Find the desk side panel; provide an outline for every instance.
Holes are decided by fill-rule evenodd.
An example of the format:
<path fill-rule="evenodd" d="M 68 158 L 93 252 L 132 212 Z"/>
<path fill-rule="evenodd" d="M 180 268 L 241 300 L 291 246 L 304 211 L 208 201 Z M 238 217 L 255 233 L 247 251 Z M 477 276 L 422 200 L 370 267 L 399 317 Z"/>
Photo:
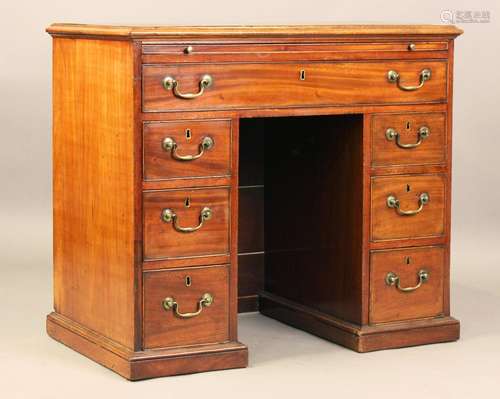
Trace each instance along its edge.
<path fill-rule="evenodd" d="M 53 42 L 53 163 L 54 225 L 54 305 L 56 312 L 129 348 L 134 348 L 134 164 L 133 51 L 131 42 L 119 41 L 55 38 Z"/>

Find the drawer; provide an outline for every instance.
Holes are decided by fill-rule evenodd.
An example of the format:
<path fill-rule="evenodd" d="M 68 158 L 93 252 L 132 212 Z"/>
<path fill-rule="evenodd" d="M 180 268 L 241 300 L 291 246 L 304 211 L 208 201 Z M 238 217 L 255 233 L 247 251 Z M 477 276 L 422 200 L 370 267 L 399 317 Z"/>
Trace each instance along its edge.
<path fill-rule="evenodd" d="M 221 62 L 236 62 L 291 61 L 363 60 L 417 58 L 446 58 L 448 54 L 448 43 L 444 41 L 418 41 L 374 42 L 356 42 L 306 43 L 246 43 L 216 44 L 199 42 L 194 44 L 175 44 L 156 42 L 143 42 L 142 49 L 142 59 L 144 63 L 172 62 L 180 63 Z"/>
<path fill-rule="evenodd" d="M 143 112 L 164 112 L 186 110 L 214 110 L 240 108 L 258 108 L 310 106 L 401 103 L 430 102 L 441 102 L 446 100 L 446 73 L 447 63 L 443 61 L 386 61 L 382 62 L 360 62 L 314 63 L 297 64 L 293 63 L 189 64 L 165 65 L 143 65 Z M 423 70 L 431 70 L 430 79 L 424 81 L 421 88 L 411 91 L 402 90 L 398 85 L 407 86 L 419 85 Z M 388 71 L 396 71 L 400 80 L 389 81 Z"/>
<path fill-rule="evenodd" d="M 144 180 L 148 181 L 173 178 L 226 176 L 230 174 L 231 124 L 229 120 L 214 120 L 210 121 L 186 121 L 147 123 L 143 127 L 144 169 Z"/>
<path fill-rule="evenodd" d="M 144 294 L 144 349 L 201 344 L 226 342 L 229 338 L 229 269 L 228 265 L 208 267 L 183 269 L 171 271 L 144 272 L 143 286 Z"/>
<path fill-rule="evenodd" d="M 446 162 L 446 121 L 444 113 L 411 113 L 406 114 L 374 115 L 372 122 L 372 166 L 433 164 Z"/>
<path fill-rule="evenodd" d="M 160 191 L 148 192 L 143 193 L 144 228 L 144 256 L 146 260 L 206 255 L 229 254 L 229 222 L 230 218 L 229 209 L 229 188 Z"/>
<path fill-rule="evenodd" d="M 419 238 L 444 235 L 445 222 L 446 175 L 435 174 L 437 175 L 412 175 L 392 177 L 378 177 L 372 178 L 371 198 L 371 236 L 373 241 L 409 238 Z"/>
<path fill-rule="evenodd" d="M 439 316 L 443 314 L 443 289 L 445 250 L 441 247 L 428 247 L 413 249 L 377 251 L 372 252 L 370 258 L 370 323 L 379 323 Z"/>

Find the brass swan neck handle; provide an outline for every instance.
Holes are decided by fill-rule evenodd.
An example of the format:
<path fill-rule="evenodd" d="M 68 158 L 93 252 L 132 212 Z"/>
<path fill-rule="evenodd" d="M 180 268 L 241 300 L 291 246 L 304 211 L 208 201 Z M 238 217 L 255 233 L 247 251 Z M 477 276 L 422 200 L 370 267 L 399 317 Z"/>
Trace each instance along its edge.
<path fill-rule="evenodd" d="M 170 152 L 173 159 L 180 161 L 192 161 L 198 159 L 203 156 L 206 150 L 210 150 L 214 147 L 215 143 L 213 139 L 208 136 L 204 136 L 201 141 L 198 148 L 198 153 L 194 155 L 181 155 L 177 153 L 178 146 L 174 139 L 170 137 L 165 138 L 162 143 L 162 147 L 165 151 Z"/>
<path fill-rule="evenodd" d="M 162 301 L 162 305 L 165 310 L 168 311 L 172 309 L 175 315 L 176 316 L 183 319 L 192 318 L 200 315 L 204 308 L 204 307 L 208 307 L 212 305 L 214 301 L 213 296 L 209 293 L 204 293 L 198 302 L 197 309 L 195 312 L 189 312 L 183 313 L 179 311 L 179 305 L 173 297 L 167 297 Z"/>
<path fill-rule="evenodd" d="M 385 277 L 385 281 L 388 286 L 395 286 L 399 291 L 407 293 L 412 292 L 416 290 L 421 287 L 423 283 L 427 282 L 429 279 L 429 273 L 426 269 L 422 269 L 417 273 L 418 281 L 417 285 L 409 287 L 402 287 L 400 282 L 400 278 L 397 274 L 393 272 L 389 272 Z"/>
<path fill-rule="evenodd" d="M 430 133 L 430 129 L 426 126 L 421 126 L 418 131 L 418 139 L 416 143 L 405 143 L 407 144 L 401 142 L 401 136 L 399 132 L 392 128 L 388 128 L 385 133 L 387 140 L 391 141 L 395 141 L 397 146 L 403 149 L 408 149 L 415 148 L 421 145 L 423 141 L 429 137 Z"/>
<path fill-rule="evenodd" d="M 162 84 L 165 90 L 172 90 L 174 95 L 179 98 L 184 99 L 194 99 L 203 95 L 205 89 L 210 87 L 213 83 L 213 79 L 211 75 L 206 74 L 201 77 L 199 84 L 199 91 L 196 93 L 184 93 L 180 92 L 179 87 L 179 83 L 175 78 L 171 76 L 167 76 L 163 78 Z"/>
<path fill-rule="evenodd" d="M 198 230 L 203 226 L 204 222 L 210 220 L 212 217 L 212 211 L 209 207 L 205 207 L 200 211 L 199 222 L 198 226 L 192 227 L 183 227 L 179 225 L 178 220 L 178 216 L 175 211 L 169 208 L 163 209 L 161 216 L 163 222 L 168 223 L 172 223 L 175 230 L 182 233 L 190 233 L 194 232 Z"/>
<path fill-rule="evenodd" d="M 400 207 L 400 202 L 395 195 L 389 195 L 386 200 L 386 203 L 389 208 L 394 208 L 399 215 L 404 216 L 413 216 L 421 212 L 426 204 L 430 202 L 430 198 L 428 193 L 422 192 L 419 197 L 419 205 L 418 209 L 414 210 L 402 210 Z"/>
<path fill-rule="evenodd" d="M 414 86 L 405 86 L 401 84 L 400 78 L 400 74 L 395 70 L 391 70 L 387 72 L 387 78 L 390 83 L 396 83 L 397 87 L 401 90 L 406 91 L 415 91 L 423 87 L 425 82 L 431 79 L 431 70 L 426 68 L 421 71 L 419 75 L 420 80 L 418 85 Z"/>

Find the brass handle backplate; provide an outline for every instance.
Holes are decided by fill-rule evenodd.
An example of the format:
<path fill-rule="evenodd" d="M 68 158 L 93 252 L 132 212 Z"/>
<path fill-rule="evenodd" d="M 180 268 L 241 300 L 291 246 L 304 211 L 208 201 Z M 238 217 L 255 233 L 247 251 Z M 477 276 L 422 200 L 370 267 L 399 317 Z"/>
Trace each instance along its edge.
<path fill-rule="evenodd" d="M 419 89 L 423 86 L 426 81 L 430 80 L 431 76 L 431 70 L 426 68 L 421 71 L 419 76 L 420 80 L 419 85 L 415 86 L 405 86 L 401 84 L 400 79 L 400 75 L 397 71 L 391 70 L 387 72 L 387 78 L 390 83 L 396 83 L 398 88 L 404 91 L 414 91 Z"/>
<path fill-rule="evenodd" d="M 195 160 L 199 158 L 203 155 L 206 150 L 212 149 L 215 144 L 214 140 L 210 136 L 206 136 L 202 138 L 202 139 L 199 145 L 199 149 L 197 154 L 193 155 L 178 155 L 177 150 L 178 146 L 174 139 L 170 137 L 165 138 L 162 143 L 162 148 L 166 151 L 171 153 L 172 158 L 179 161 L 191 161 Z"/>
<path fill-rule="evenodd" d="M 177 317 L 185 319 L 194 317 L 199 315 L 202 311 L 204 307 L 208 307 L 212 305 L 214 301 L 213 296 L 209 293 L 204 293 L 198 302 L 197 310 L 194 312 L 183 313 L 179 311 L 179 306 L 173 297 L 167 297 L 162 301 L 162 305 L 165 310 L 169 312 L 172 308 L 174 313 Z"/>
<path fill-rule="evenodd" d="M 426 269 L 422 269 L 417 273 L 418 281 L 417 285 L 410 287 L 402 287 L 400 283 L 400 277 L 396 273 L 392 272 L 387 273 L 386 278 L 385 276 L 385 281 L 388 286 L 396 286 L 397 289 L 402 292 L 411 292 L 416 290 L 421 287 L 421 285 L 429 280 L 429 273 Z"/>
<path fill-rule="evenodd" d="M 386 203 L 389 208 L 394 208 L 399 215 L 404 216 L 411 216 L 415 215 L 419 213 L 423 210 L 424 205 L 428 203 L 430 200 L 429 194 L 424 192 L 420 194 L 419 199 L 419 208 L 415 210 L 411 210 L 407 211 L 400 209 L 400 203 L 396 196 L 390 194 L 387 198 Z"/>
<path fill-rule="evenodd" d="M 401 143 L 401 136 L 399 132 L 392 128 L 388 128 L 385 133 L 387 140 L 391 141 L 395 141 L 397 146 L 404 149 L 409 149 L 414 148 L 420 146 L 425 139 L 429 137 L 430 133 L 430 129 L 426 126 L 421 126 L 418 131 L 418 139 L 416 143 L 411 143 L 407 144 Z"/>
<path fill-rule="evenodd" d="M 178 86 L 179 86 L 178 82 L 175 78 L 171 76 L 167 76 L 163 79 L 162 83 L 165 90 L 172 90 L 175 96 L 179 98 L 186 99 L 192 99 L 196 98 L 200 96 L 204 93 L 205 89 L 209 87 L 213 84 L 213 77 L 207 74 L 202 76 L 199 82 L 199 91 L 196 93 L 184 93 L 180 92 Z"/>
<path fill-rule="evenodd" d="M 199 220 L 199 224 L 194 227 L 181 227 L 178 223 L 178 217 L 176 213 L 171 209 L 167 208 L 162 210 L 161 219 L 166 223 L 172 223 L 175 230 L 182 233 L 189 233 L 194 232 L 200 229 L 203 225 L 205 221 L 211 219 L 212 215 L 212 210 L 208 207 L 204 207 L 200 212 Z"/>

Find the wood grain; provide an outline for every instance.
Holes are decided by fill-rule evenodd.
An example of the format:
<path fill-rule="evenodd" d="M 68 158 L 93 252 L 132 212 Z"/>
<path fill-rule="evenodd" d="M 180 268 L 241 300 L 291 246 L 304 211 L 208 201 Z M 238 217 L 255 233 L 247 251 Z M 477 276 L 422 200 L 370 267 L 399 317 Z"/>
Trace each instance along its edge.
<path fill-rule="evenodd" d="M 446 114 L 420 113 L 412 113 L 414 114 L 380 115 L 375 115 L 372 120 L 372 166 L 415 165 L 445 163 L 447 151 L 446 144 Z M 402 144 L 415 144 L 419 139 L 419 129 L 424 126 L 429 128 L 430 134 L 418 147 L 412 148 L 401 148 L 397 145 L 395 140 L 389 141 L 386 136 L 386 131 L 389 127 L 395 130 L 399 133 Z"/>
<path fill-rule="evenodd" d="M 415 46 L 415 50 L 409 51 L 409 41 L 398 40 L 389 42 L 374 42 L 344 43 L 340 42 L 322 43 L 237 43 L 213 44 L 202 42 L 192 43 L 190 53 L 186 54 L 187 44 L 174 44 L 148 43 L 143 44 L 143 60 L 144 64 L 167 63 L 231 62 L 256 62 L 311 61 L 401 59 L 435 59 L 448 57 L 448 43 L 444 41 L 411 41 Z"/>
<path fill-rule="evenodd" d="M 440 236 L 444 234 L 445 219 L 446 175 L 408 175 L 393 177 L 378 177 L 372 178 L 371 208 L 372 219 L 371 224 L 371 237 L 373 241 L 384 240 Z M 395 209 L 387 207 L 387 197 L 394 194 L 400 202 L 400 209 L 405 210 L 416 210 L 419 206 L 419 197 L 422 192 L 428 193 L 430 200 L 416 216 L 400 216 Z"/>
<path fill-rule="evenodd" d="M 231 342 L 216 344 L 210 344 L 139 351 L 133 352 L 124 347 L 112 342 L 106 337 L 57 313 L 51 313 L 47 318 L 47 332 L 51 337 L 130 380 L 138 380 L 150 378 L 225 369 L 246 367 L 248 363 L 248 348 L 239 342 Z"/>
<path fill-rule="evenodd" d="M 247 348 L 237 341 L 237 310 L 255 310 L 361 352 L 454 340 L 459 338 L 459 322 L 449 316 L 449 258 L 451 198 L 451 117 L 454 38 L 462 32 L 453 26 L 339 26 L 143 27 L 56 24 L 47 29 L 54 37 L 54 282 L 55 312 L 47 317 L 49 335 L 130 379 L 134 379 L 247 366 Z M 212 134 L 217 146 L 195 162 L 174 161 L 160 146 L 164 136 L 175 137 L 181 154 L 196 153 L 201 136 Z M 161 308 L 161 300 L 169 294 L 177 298 L 182 312 L 194 311 L 200 295 L 210 290 L 216 302 L 193 319 L 183 320 Z M 200 75 L 210 72 L 215 84 L 194 100 L 179 99 L 160 85 L 167 73 L 178 79 L 181 92 L 197 92 Z M 161 219 L 162 208 L 175 209 L 181 226 L 197 226 L 201 207 L 210 205 L 215 215 L 196 233 L 179 233 Z M 399 273 L 403 285 L 414 285 L 419 267 L 430 269 L 430 280 L 412 294 L 402 294 L 382 281 L 389 270 Z M 432 134 L 415 150 L 401 150 L 384 137 L 388 126 L 402 132 L 405 143 L 416 140 L 416 130 L 422 123 L 429 126 Z M 403 209 L 416 209 L 421 191 L 429 192 L 431 200 L 418 215 L 404 218 L 386 206 L 387 194 L 397 195 Z M 406 93 L 387 81 L 387 70 L 399 71 L 403 84 L 415 85 L 423 68 L 431 68 L 433 77 L 418 90 Z M 187 274 L 192 278 L 192 286 L 184 284 Z M 184 53 L 187 45 L 194 47 L 190 54 Z M 306 80 L 298 79 L 303 68 Z M 400 265 L 409 256 L 412 262 Z"/>
<path fill-rule="evenodd" d="M 442 317 L 414 320 L 403 322 L 361 326 L 347 322 L 316 310 L 265 292 L 260 298 L 260 311 L 265 315 L 297 328 L 307 331 L 313 334 L 359 352 L 366 352 L 435 343 L 455 341 L 460 337 L 460 324 L 456 319 L 449 317 Z"/>
<path fill-rule="evenodd" d="M 229 37 L 233 38 L 262 37 L 268 38 L 279 37 L 310 37 L 341 36 L 343 39 L 353 37 L 358 39 L 373 36 L 432 36 L 453 38 L 461 34 L 462 30 L 452 25 L 279 25 L 217 26 L 127 26 L 98 25 L 86 24 L 56 23 L 47 28 L 47 32 L 53 35 L 63 35 L 106 36 L 110 39 L 117 38 L 139 38 L 185 39 L 191 37 Z"/>
<path fill-rule="evenodd" d="M 54 39 L 53 58 L 53 150 L 54 244 L 54 307 L 57 312 L 129 347 L 134 348 L 134 319 L 135 315 L 134 286 L 135 237 L 134 172 L 133 60 L 131 43 L 94 40 L 61 39 Z"/>
<path fill-rule="evenodd" d="M 371 253 L 370 288 L 370 323 L 392 322 L 420 318 L 443 316 L 443 276 L 445 253 L 443 247 L 425 247 L 400 250 L 375 251 Z M 422 268 L 429 272 L 429 279 L 420 288 L 412 292 L 401 292 L 394 286 L 387 285 L 385 281 L 387 273 L 392 272 L 398 274 L 402 287 L 415 286 L 418 281 L 417 274 Z"/>
<path fill-rule="evenodd" d="M 302 59 L 308 56 L 308 53 L 335 52 L 351 52 L 355 53 L 364 52 L 377 52 L 386 51 L 409 52 L 408 43 L 403 41 L 391 42 L 373 42 L 347 43 L 254 43 L 250 44 L 240 43 L 215 44 L 202 42 L 192 46 L 191 52 L 186 54 L 186 44 L 175 44 L 156 42 L 152 43 L 146 42 L 142 45 L 142 51 L 143 55 L 151 54 L 152 55 L 162 54 L 180 56 L 177 58 L 168 60 L 179 62 L 190 60 L 194 61 L 198 61 L 201 56 L 207 57 L 211 54 L 237 56 L 241 54 L 257 55 L 264 56 L 268 53 L 274 54 L 287 53 L 291 53 L 295 54 Z M 416 44 L 415 52 L 430 51 L 440 51 L 448 49 L 448 42 L 444 41 L 421 41 Z"/>
<path fill-rule="evenodd" d="M 177 269 L 173 271 L 161 271 L 144 273 L 144 348 L 174 347 L 187 345 L 226 342 L 229 338 L 229 266 L 212 266 L 200 268 Z M 198 302 L 204 293 L 210 293 L 214 299 L 213 305 L 204 308 L 198 316 L 188 319 L 183 319 L 175 316 L 173 310 L 167 311 L 162 307 L 162 302 L 165 297 L 172 297 L 179 304 L 179 313 L 194 312 L 198 309 Z M 191 278 L 191 286 L 186 286 L 186 277 Z"/>
<path fill-rule="evenodd" d="M 446 100 L 446 61 L 393 61 L 392 62 L 334 63 L 312 63 L 290 64 L 267 63 L 186 65 L 144 65 L 143 70 L 143 112 L 168 112 L 186 110 L 219 110 L 236 108 L 289 107 L 327 105 L 433 102 L 441 102 Z M 180 99 L 173 94 L 172 90 L 165 90 L 161 83 L 166 76 L 174 77 L 179 83 L 179 90 L 184 93 L 198 93 L 200 78 L 209 73 L 213 79 L 213 85 L 205 90 L 203 95 L 191 100 Z M 432 69 L 432 77 L 417 91 L 403 91 L 397 88 L 396 84 L 388 82 L 387 73 L 390 69 L 399 72 L 404 85 L 418 85 L 420 72 L 426 68 Z M 299 76 L 301 70 L 305 70 L 306 78 L 302 81 Z"/>
<path fill-rule="evenodd" d="M 230 156 L 231 152 L 231 125 L 229 120 L 201 120 L 199 121 L 183 121 L 159 123 L 146 123 L 143 130 L 144 146 L 144 180 L 149 181 L 178 178 L 230 176 L 231 172 Z M 198 154 L 200 145 L 204 137 L 210 137 L 214 143 L 213 147 L 204 151 L 203 155 L 199 158 L 191 161 L 182 161 L 174 158 L 171 151 L 166 151 L 162 146 L 162 141 L 168 137 L 172 138 L 177 145 L 176 153 L 181 156 Z M 185 137 L 187 129 L 190 133 L 189 137 Z"/>
<path fill-rule="evenodd" d="M 212 188 L 208 189 L 201 189 L 162 191 L 145 192 L 143 196 L 144 216 L 144 259 L 160 259 L 207 255 L 221 255 L 229 253 L 230 194 L 228 188 Z M 161 219 L 162 210 L 167 208 L 171 209 L 177 214 L 179 227 L 196 227 L 200 222 L 200 212 L 205 207 L 209 207 L 213 213 L 211 219 L 204 221 L 203 225 L 198 231 L 187 233 L 177 231 L 174 227 L 173 222 L 167 223 Z M 190 206 L 186 208 L 186 202 L 189 198 Z"/>

